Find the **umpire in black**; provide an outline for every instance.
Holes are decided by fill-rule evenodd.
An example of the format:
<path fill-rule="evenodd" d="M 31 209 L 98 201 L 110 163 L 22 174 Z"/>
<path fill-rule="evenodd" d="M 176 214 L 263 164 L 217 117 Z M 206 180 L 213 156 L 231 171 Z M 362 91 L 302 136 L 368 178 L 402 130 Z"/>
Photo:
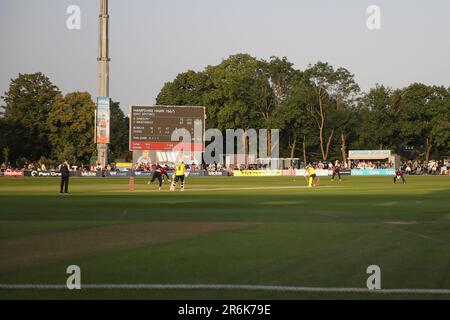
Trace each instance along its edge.
<path fill-rule="evenodd" d="M 66 159 L 61 165 L 60 167 L 61 179 L 60 192 L 61 194 L 66 193 L 67 195 L 68 191 L 68 187 L 70 174 L 69 165 Z"/>

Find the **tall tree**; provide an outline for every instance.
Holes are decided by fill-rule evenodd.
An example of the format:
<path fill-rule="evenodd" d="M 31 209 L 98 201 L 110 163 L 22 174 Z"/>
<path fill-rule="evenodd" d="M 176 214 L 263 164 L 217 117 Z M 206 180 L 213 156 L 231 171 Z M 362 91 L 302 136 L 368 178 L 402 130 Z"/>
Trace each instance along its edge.
<path fill-rule="evenodd" d="M 401 133 L 406 141 L 423 151 L 425 160 L 429 161 L 432 148 L 436 145 L 436 138 L 439 142 L 439 145 L 444 145 L 448 135 L 447 131 L 449 118 L 448 95 L 448 91 L 442 87 L 431 87 L 419 83 L 415 83 L 405 88 L 401 92 L 399 116 Z"/>
<path fill-rule="evenodd" d="M 210 105 L 219 107 L 217 111 L 217 124 L 219 128 L 232 128 L 239 127 L 243 129 L 254 128 L 258 127 L 261 121 L 258 114 L 266 120 L 267 117 L 266 111 L 261 108 L 261 101 L 265 99 L 271 99 L 267 95 L 268 80 L 262 76 L 261 62 L 247 54 L 237 54 L 229 57 L 216 66 L 210 66 L 205 70 L 211 82 L 211 91 L 206 98 L 206 102 Z"/>
<path fill-rule="evenodd" d="M 240 54 L 231 56 L 220 64 L 214 67 L 208 67 L 206 71 L 210 76 L 213 88 L 209 103 L 219 107 L 217 114 L 217 124 L 219 129 L 241 128 L 246 132 L 251 128 L 256 129 L 267 126 L 269 122 L 271 109 L 273 108 L 273 96 L 265 68 L 266 64 L 247 54 Z M 248 142 L 244 135 L 244 143 L 246 159 L 248 154 Z"/>
<path fill-rule="evenodd" d="M 335 69 L 327 63 L 320 62 L 308 68 L 305 72 L 306 77 L 314 88 L 316 96 L 316 102 L 310 104 L 308 109 L 311 116 L 314 120 L 319 131 L 319 135 L 320 147 L 323 161 L 329 159 L 330 148 L 336 134 L 338 134 L 341 147 L 341 156 L 343 161 L 346 162 L 347 144 L 347 134 L 354 124 L 353 115 L 360 89 L 354 78 L 354 75 L 344 68 Z"/>
<path fill-rule="evenodd" d="M 268 62 L 266 62 L 269 77 L 269 81 L 274 95 L 276 104 L 280 105 L 284 102 L 288 95 L 288 92 L 292 86 L 293 81 L 297 76 L 298 71 L 295 70 L 292 63 L 288 61 L 286 57 L 281 58 L 272 56 Z"/>
<path fill-rule="evenodd" d="M 433 98 L 430 102 L 431 111 L 432 115 L 431 126 L 432 127 L 431 134 L 433 138 L 433 143 L 432 147 L 438 148 L 442 149 L 442 154 L 448 154 L 450 151 L 450 88 L 448 89 L 441 87 L 433 86 Z M 428 159 L 430 156 L 428 153 Z M 431 152 L 431 149 L 428 151 Z"/>
<path fill-rule="evenodd" d="M 94 137 L 94 117 L 95 105 L 89 93 L 85 92 L 74 92 L 68 94 L 64 97 L 58 97 L 55 101 L 47 121 L 50 132 L 49 137 L 53 147 L 52 152 L 53 159 L 66 159 L 73 163 L 84 164 L 88 163 L 95 150 Z"/>
<path fill-rule="evenodd" d="M 237 54 L 229 57 L 217 65 L 207 67 L 204 71 L 198 72 L 189 71 L 178 75 L 174 81 L 165 84 L 157 99 L 157 104 L 203 105 L 207 107 L 207 127 L 219 128 L 223 130 L 229 128 L 241 128 L 245 131 L 251 128 L 269 127 L 271 122 L 271 116 L 277 105 L 275 90 L 277 90 L 280 101 L 285 98 L 285 91 L 287 91 L 287 82 L 293 66 L 285 58 L 279 59 L 274 57 L 268 62 L 259 60 L 247 54 Z M 244 142 L 247 150 L 247 141 Z"/>
<path fill-rule="evenodd" d="M 14 164 L 17 160 L 25 155 L 29 154 L 29 150 L 33 148 L 33 143 L 31 138 L 24 140 L 22 139 L 29 136 L 29 130 L 23 126 L 21 122 L 5 118 L 0 118 L 0 150 L 2 158 L 2 161 L 10 161 Z"/>
<path fill-rule="evenodd" d="M 273 117 L 278 121 L 277 126 L 282 129 L 282 140 L 289 151 L 289 157 L 294 159 L 297 155 L 296 152 L 301 145 L 302 148 L 302 157 L 304 163 L 308 163 L 307 148 L 313 140 L 314 127 L 311 122 L 308 112 L 308 106 L 312 103 L 314 103 L 315 93 L 312 87 L 307 83 L 303 81 L 301 73 L 300 75 L 299 73 L 295 80 L 293 80 L 288 91 L 284 102 L 274 113 Z"/>
<path fill-rule="evenodd" d="M 333 105 L 333 100 L 331 94 L 331 90 L 335 76 L 333 67 L 327 63 L 319 62 L 312 66 L 310 66 L 305 72 L 306 77 L 310 83 L 315 93 L 316 100 L 308 105 L 308 112 L 317 126 L 319 133 L 320 150 L 322 156 L 322 160 L 327 160 L 329 153 L 331 144 L 335 133 L 335 129 L 330 121 L 330 114 L 335 108 Z"/>
<path fill-rule="evenodd" d="M 361 99 L 361 114 L 362 120 L 358 130 L 361 145 L 367 148 L 374 148 L 379 149 L 390 148 L 394 146 L 395 138 L 395 125 L 394 121 L 395 117 L 395 112 L 393 98 L 393 90 L 382 85 L 377 84 L 375 88 L 370 89 Z"/>
<path fill-rule="evenodd" d="M 42 73 L 38 72 L 33 74 L 21 74 L 15 79 L 11 80 L 9 89 L 2 98 L 6 102 L 4 117 L 11 123 L 15 123 L 26 129 L 26 131 L 15 132 L 21 134 L 20 139 L 22 144 L 27 146 L 26 150 L 20 152 L 16 157 L 25 157 L 31 160 L 37 160 L 43 156 L 49 156 L 51 152 L 51 145 L 48 138 L 49 131 L 47 124 L 47 120 L 52 108 L 53 103 L 61 94 L 58 88 L 51 82 L 49 78 Z M 20 148 L 16 150 L 24 150 Z"/>
<path fill-rule="evenodd" d="M 355 117 L 357 105 L 356 103 L 361 89 L 354 79 L 354 75 L 344 68 L 338 68 L 334 73 L 330 87 L 331 90 L 330 95 L 334 98 L 336 106 L 336 114 L 333 122 L 335 127 L 339 130 L 342 160 L 343 162 L 347 162 L 347 138 L 355 124 Z"/>
<path fill-rule="evenodd" d="M 110 119 L 111 122 L 110 127 L 110 143 L 109 145 L 110 159 L 121 158 L 130 158 L 129 147 L 129 118 L 125 116 L 125 115 L 120 107 L 120 103 L 112 101 L 110 111 L 111 114 Z"/>
<path fill-rule="evenodd" d="M 207 83 L 207 75 L 203 72 L 197 72 L 190 70 L 189 71 L 178 74 L 176 78 L 171 82 L 165 83 L 156 99 L 157 104 L 166 105 L 198 106 L 204 105 L 203 96 L 207 91 L 209 89 Z"/>
<path fill-rule="evenodd" d="M 360 89 L 352 74 L 347 69 L 341 68 L 334 69 L 329 63 L 319 62 L 309 67 L 303 72 L 294 69 L 292 64 L 285 58 L 272 57 L 267 61 L 257 59 L 247 54 L 237 54 L 229 57 L 217 65 L 209 66 L 199 72 L 190 71 L 179 74 L 174 81 L 165 84 L 157 99 L 158 104 L 195 105 L 204 105 L 207 109 L 207 128 L 254 128 L 281 129 L 280 143 L 287 151 L 281 153 L 292 156 L 303 146 L 304 161 L 308 157 L 325 160 L 335 155 L 346 161 L 347 149 L 351 146 L 366 148 L 398 148 L 403 144 L 411 144 L 418 148 L 424 145 L 424 154 L 430 154 L 431 150 L 443 152 L 448 149 L 448 124 L 445 93 L 445 88 L 436 89 L 425 102 L 419 103 L 409 96 L 420 93 L 420 87 L 414 87 L 405 97 L 405 90 L 394 90 L 378 85 L 360 99 Z M 414 104 L 428 106 L 416 112 Z M 421 139 L 424 135 L 430 136 L 428 141 Z M 412 109 L 405 114 L 405 109 Z M 416 116 L 409 118 L 407 114 Z"/>

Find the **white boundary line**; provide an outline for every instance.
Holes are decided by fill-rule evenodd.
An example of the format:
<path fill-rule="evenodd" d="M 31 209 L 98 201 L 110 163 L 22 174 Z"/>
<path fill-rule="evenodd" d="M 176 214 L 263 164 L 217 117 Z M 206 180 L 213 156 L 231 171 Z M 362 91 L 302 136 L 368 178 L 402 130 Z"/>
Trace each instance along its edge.
<path fill-rule="evenodd" d="M 332 288 L 310 287 L 281 286 L 267 285 L 244 285 L 222 284 L 212 284 L 208 285 L 204 284 L 88 284 L 81 285 L 81 289 L 114 290 L 120 289 L 121 290 L 237 290 L 260 291 L 289 292 L 308 292 L 331 293 L 359 293 L 382 294 L 439 294 L 450 295 L 450 289 L 382 289 L 372 290 L 365 288 Z M 62 290 L 60 289 L 68 290 L 67 285 L 55 284 L 0 284 L 0 290 Z"/>

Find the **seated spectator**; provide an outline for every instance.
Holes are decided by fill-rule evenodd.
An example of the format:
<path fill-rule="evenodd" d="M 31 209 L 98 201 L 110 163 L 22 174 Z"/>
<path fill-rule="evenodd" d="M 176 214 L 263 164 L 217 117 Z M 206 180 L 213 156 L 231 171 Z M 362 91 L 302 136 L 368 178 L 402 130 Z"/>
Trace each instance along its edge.
<path fill-rule="evenodd" d="M 407 164 L 405 171 L 407 175 L 410 175 L 412 170 L 411 171 L 411 167 L 408 165 Z"/>

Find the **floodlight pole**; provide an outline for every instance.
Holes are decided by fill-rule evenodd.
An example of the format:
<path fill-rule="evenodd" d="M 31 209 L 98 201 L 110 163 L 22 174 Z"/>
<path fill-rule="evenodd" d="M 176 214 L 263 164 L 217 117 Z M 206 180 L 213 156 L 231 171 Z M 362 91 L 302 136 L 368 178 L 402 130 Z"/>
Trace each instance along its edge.
<path fill-rule="evenodd" d="M 109 53 L 109 44 L 108 25 L 109 21 L 108 8 L 108 0 L 100 0 L 99 28 L 99 55 L 98 59 L 99 67 L 99 97 L 109 97 L 109 60 L 110 62 Z M 104 168 L 108 162 L 108 144 L 104 143 L 97 143 L 97 151 L 98 161 Z"/>

